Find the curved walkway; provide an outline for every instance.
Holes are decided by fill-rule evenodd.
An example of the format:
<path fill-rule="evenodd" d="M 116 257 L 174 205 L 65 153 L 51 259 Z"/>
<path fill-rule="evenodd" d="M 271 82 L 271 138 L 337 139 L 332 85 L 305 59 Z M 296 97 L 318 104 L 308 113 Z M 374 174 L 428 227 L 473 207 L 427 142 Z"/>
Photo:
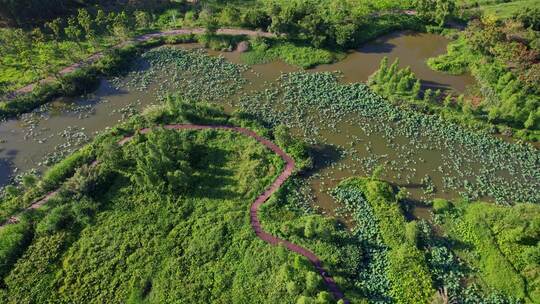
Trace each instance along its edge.
<path fill-rule="evenodd" d="M 286 164 L 285 168 L 271 185 L 261 194 L 256 199 L 252 204 L 250 208 L 250 223 L 256 235 L 262 240 L 274 246 L 282 245 L 289 250 L 302 255 L 308 259 L 313 265 L 322 278 L 324 283 L 333 295 L 336 300 L 343 299 L 344 303 L 349 303 L 329 273 L 323 268 L 322 261 L 313 253 L 307 249 L 288 241 L 278 238 L 263 230 L 262 226 L 258 217 L 258 213 L 261 205 L 267 201 L 273 193 L 275 193 L 292 174 L 295 168 L 295 160 L 291 157 L 273 142 L 257 134 L 253 131 L 248 129 L 239 127 L 217 125 L 219 126 L 188 124 L 175 124 L 173 125 L 165 125 L 163 128 L 173 130 L 193 130 L 212 129 L 227 130 L 240 133 L 246 136 L 253 138 L 281 157 Z M 27 210 L 39 208 L 59 192 L 57 190 L 49 193 L 39 200 L 33 203 Z M 0 228 L 6 225 L 18 222 L 20 215 L 11 217 L 6 223 L 0 225 Z M 128 136 L 118 141 L 118 145 L 122 145 L 131 140 L 134 136 Z M 144 134 L 151 132 L 152 128 L 139 129 L 139 133 Z M 98 161 L 93 161 L 92 166 L 96 165 Z"/>
<path fill-rule="evenodd" d="M 191 29 L 178 29 L 146 34 L 136 37 L 131 40 L 117 44 L 114 48 L 120 48 L 130 43 L 137 42 L 143 42 L 148 40 L 154 38 L 186 34 L 203 34 L 206 30 L 203 28 L 193 28 Z M 218 29 L 216 33 L 220 35 L 242 35 L 256 37 L 256 36 L 267 37 L 275 37 L 276 35 L 272 33 L 252 30 L 228 28 L 221 28 L 223 29 Z M 83 66 L 91 64 L 95 62 L 104 56 L 104 51 L 95 53 L 83 60 L 73 64 L 59 71 L 59 75 L 63 76 L 64 75 L 70 73 Z M 19 95 L 26 94 L 32 92 L 36 85 L 50 83 L 54 81 L 54 77 L 49 76 L 36 82 L 27 85 L 7 94 L 6 98 L 9 100 L 14 98 Z"/>

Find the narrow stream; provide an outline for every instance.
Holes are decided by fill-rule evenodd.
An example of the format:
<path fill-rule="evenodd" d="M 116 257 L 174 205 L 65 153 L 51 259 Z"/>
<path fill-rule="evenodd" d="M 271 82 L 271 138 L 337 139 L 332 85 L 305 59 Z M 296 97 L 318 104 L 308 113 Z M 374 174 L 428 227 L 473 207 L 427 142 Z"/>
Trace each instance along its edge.
<path fill-rule="evenodd" d="M 149 85 L 142 90 L 129 88 L 130 78 L 119 80 L 102 80 L 97 90 L 92 94 L 76 98 L 62 98 L 36 111 L 24 115 L 19 119 L 11 119 L 0 124 L 0 185 L 5 185 L 14 174 L 33 169 L 41 171 L 49 164 L 61 158 L 89 140 L 98 132 L 112 126 L 126 117 L 141 110 L 149 105 L 159 103 L 156 97 L 167 85 L 157 81 L 149 81 Z M 326 193 L 326 189 L 335 186 L 341 179 L 349 176 L 370 174 L 373 164 L 366 164 L 366 160 L 384 162 L 404 162 L 403 172 L 386 172 L 384 178 L 405 187 L 416 201 L 426 199 L 419 185 L 421 178 L 427 174 L 431 175 L 439 197 L 454 198 L 459 197 L 458 191 L 444 189 L 443 178 L 452 175 L 452 170 L 440 171 L 447 154 L 436 147 L 423 143 L 420 148 L 411 146 L 406 139 L 397 137 L 392 139 L 360 127 L 358 123 L 369 124 L 369 121 L 358 122 L 354 117 L 349 117 L 336 124 L 322 124 L 319 134 L 329 149 L 321 151 L 321 162 L 328 162 L 310 180 L 320 208 L 333 215 L 336 205 L 332 198 Z M 430 70 L 425 63 L 426 59 L 444 53 L 448 42 L 444 37 L 431 34 L 403 32 L 387 35 L 352 52 L 342 61 L 334 64 L 319 66 L 309 72 L 340 71 L 342 83 L 363 82 L 377 69 L 380 61 L 385 56 L 400 59 L 401 67 L 410 66 L 412 71 L 427 85 L 463 92 L 468 85 L 474 84 L 474 80 L 470 75 L 452 76 Z M 278 60 L 271 63 L 253 66 L 243 74 L 249 82 L 243 87 L 243 94 L 260 90 L 272 83 L 283 73 L 299 70 Z M 240 54 L 235 52 L 227 53 L 208 51 L 212 55 L 221 55 L 233 63 L 241 63 Z M 345 155 L 336 156 L 332 147 L 346 147 Z M 478 166 L 471 160 L 465 170 L 475 171 Z M 229 112 L 235 109 L 235 100 L 228 100 L 232 106 L 225 107 Z M 426 217 L 422 208 L 417 208 L 417 216 Z M 183 45 L 182 47 L 194 47 L 197 45 Z M 295 129 L 300 135 L 304 130 Z M 410 154 L 407 149 L 415 149 Z"/>

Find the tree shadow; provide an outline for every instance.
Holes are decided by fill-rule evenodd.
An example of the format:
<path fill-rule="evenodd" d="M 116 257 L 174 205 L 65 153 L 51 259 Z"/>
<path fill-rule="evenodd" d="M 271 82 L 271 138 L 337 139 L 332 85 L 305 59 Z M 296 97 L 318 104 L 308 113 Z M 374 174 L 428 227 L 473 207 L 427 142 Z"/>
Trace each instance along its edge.
<path fill-rule="evenodd" d="M 226 199 L 232 199 L 238 197 L 238 193 L 230 190 L 237 184 L 232 170 L 224 168 L 227 162 L 227 155 L 228 151 L 217 147 L 211 147 L 199 145 L 192 149 L 197 152 L 192 156 L 192 167 L 198 174 L 190 176 L 193 191 L 192 196 L 201 198 Z"/>
<path fill-rule="evenodd" d="M 7 185 L 10 181 L 13 175 L 13 171 L 14 167 L 13 162 L 18 152 L 17 150 L 11 149 L 6 151 L 0 160 L 0 187 Z"/>
<path fill-rule="evenodd" d="M 428 80 L 421 80 L 421 87 L 422 91 L 424 91 L 428 89 L 434 90 L 438 90 L 439 88 L 441 91 L 445 91 L 453 89 L 452 88 L 450 85 L 437 82 Z"/>
<path fill-rule="evenodd" d="M 420 208 L 427 209 L 431 207 L 431 206 L 424 201 L 419 200 L 410 198 L 407 198 L 400 200 L 401 205 L 404 212 L 404 215 L 407 220 L 408 221 L 417 220 L 424 217 L 417 217 L 414 213 L 414 212 L 416 208 Z M 430 213 L 428 209 L 424 212 L 428 212 Z M 428 216 L 431 218 L 431 215 Z"/>
<path fill-rule="evenodd" d="M 357 49 L 357 51 L 361 53 L 372 54 L 381 54 L 390 53 L 396 46 L 396 45 L 386 42 L 371 42 Z"/>
<path fill-rule="evenodd" d="M 308 147 L 308 153 L 312 160 L 312 169 L 307 170 L 303 173 L 306 177 L 314 174 L 340 160 L 343 158 L 341 154 L 341 149 L 338 148 L 332 145 L 324 144 L 318 144 Z"/>

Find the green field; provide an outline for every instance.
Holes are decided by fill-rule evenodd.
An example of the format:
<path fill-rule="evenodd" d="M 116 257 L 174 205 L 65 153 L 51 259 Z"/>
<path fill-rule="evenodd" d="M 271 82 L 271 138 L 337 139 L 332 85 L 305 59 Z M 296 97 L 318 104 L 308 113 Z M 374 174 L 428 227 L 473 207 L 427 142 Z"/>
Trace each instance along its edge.
<path fill-rule="evenodd" d="M 22 1 L 0 0 L 0 136 L 0 167 L 14 173 L 8 183 L 0 188 L 0 304 L 63 303 L 230 303 L 343 304 L 347 301 L 333 298 L 332 285 L 323 280 L 331 276 L 349 303 L 446 304 L 540 304 L 540 88 L 540 0 L 383 0 L 287 0 L 129 1 L 129 6 L 101 1 L 28 0 Z M 369 41 L 398 31 L 397 38 L 422 36 L 428 46 L 432 39 L 448 40 L 447 51 L 427 55 L 411 54 L 420 64 L 411 68 L 389 59 L 403 46 L 376 41 L 377 49 L 361 48 L 362 56 L 380 55 L 379 68 L 359 82 L 347 83 L 351 71 L 318 72 L 308 69 L 341 61 Z M 197 27 L 198 34 L 185 33 L 126 43 L 142 33 Z M 249 209 L 261 196 L 266 200 L 255 215 L 266 233 L 297 245 L 270 245 Z M 59 75 L 59 70 L 102 50 L 104 57 L 67 75 Z M 8 98 L 16 89 L 50 76 L 52 81 L 37 86 L 32 93 Z M 45 168 L 34 156 L 19 152 L 34 152 L 55 154 Z M 465 88 L 426 77 L 459 78 L 468 84 Z M 182 124 L 216 126 L 221 128 L 172 130 Z M 16 168 L 21 160 L 43 169 Z M 199 43 L 200 48 L 173 47 L 182 43 Z M 88 129 L 64 125 L 77 119 Z M 297 67 L 295 72 L 284 73 L 283 63 Z M 256 136 L 233 132 L 230 128 L 253 131 Z M 243 54 L 228 54 L 242 44 Z M 85 135 L 84 144 L 71 139 Z M 259 38 L 259 31 L 271 33 Z"/>

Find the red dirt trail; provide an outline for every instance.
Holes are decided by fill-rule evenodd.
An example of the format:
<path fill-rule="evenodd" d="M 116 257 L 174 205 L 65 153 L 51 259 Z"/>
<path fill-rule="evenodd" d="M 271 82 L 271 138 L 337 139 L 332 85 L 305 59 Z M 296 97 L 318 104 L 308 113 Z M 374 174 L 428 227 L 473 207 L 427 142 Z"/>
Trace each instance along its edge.
<path fill-rule="evenodd" d="M 327 270 L 323 268 L 322 261 L 313 253 L 307 249 L 300 246 L 289 241 L 278 238 L 263 230 L 262 226 L 258 217 L 259 207 L 269 199 L 271 195 L 277 191 L 282 185 L 292 174 L 295 168 L 295 160 L 271 141 L 257 134 L 253 131 L 248 129 L 239 127 L 217 125 L 219 126 L 188 124 L 175 124 L 173 125 L 165 125 L 163 128 L 173 130 L 193 130 L 212 129 L 227 130 L 239 133 L 253 138 L 281 157 L 286 164 L 285 168 L 281 173 L 267 189 L 255 199 L 250 208 L 250 223 L 256 235 L 262 240 L 274 246 L 283 246 L 287 249 L 303 256 L 307 258 L 315 268 L 322 278 L 324 283 L 333 295 L 336 300 L 342 299 L 345 303 L 349 303 Z M 38 200 L 25 210 L 37 209 L 43 205 L 59 192 L 58 190 L 47 193 L 43 198 Z M 12 217 L 4 223 L 0 224 L 0 228 L 19 221 L 20 214 Z M 134 136 L 128 136 L 118 141 L 118 145 L 122 145 L 131 140 Z M 151 132 L 151 128 L 140 129 L 138 133 L 145 134 Z M 98 161 L 94 161 L 91 165 L 96 165 Z"/>

